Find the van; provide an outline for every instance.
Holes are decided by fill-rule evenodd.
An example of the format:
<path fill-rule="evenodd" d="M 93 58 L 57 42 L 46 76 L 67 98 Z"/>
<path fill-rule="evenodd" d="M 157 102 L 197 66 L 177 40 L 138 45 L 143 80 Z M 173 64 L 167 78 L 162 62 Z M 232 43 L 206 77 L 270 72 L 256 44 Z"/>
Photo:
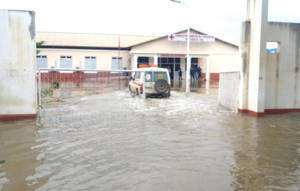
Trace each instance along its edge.
<path fill-rule="evenodd" d="M 134 93 L 138 95 L 139 94 L 143 94 L 143 85 L 146 87 L 144 88 L 146 97 L 170 97 L 171 93 L 171 83 L 169 73 L 167 69 L 161 68 L 155 68 L 158 66 L 153 66 L 151 67 L 147 67 L 139 68 L 140 72 L 136 72 L 129 83 L 129 91 Z M 145 81 L 144 85 L 143 83 L 143 78 Z"/>

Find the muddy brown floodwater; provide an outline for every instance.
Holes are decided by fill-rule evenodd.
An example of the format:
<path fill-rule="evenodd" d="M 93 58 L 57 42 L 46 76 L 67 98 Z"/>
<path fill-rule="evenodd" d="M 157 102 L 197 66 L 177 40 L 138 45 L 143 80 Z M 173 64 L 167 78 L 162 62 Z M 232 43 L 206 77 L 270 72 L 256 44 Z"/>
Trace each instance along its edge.
<path fill-rule="evenodd" d="M 180 191 L 185 190 L 193 191 L 206 190 L 300 190 L 300 113 L 291 113 L 280 115 L 268 115 L 263 118 L 256 118 L 249 115 L 234 113 L 217 104 L 217 95 L 209 95 L 196 93 L 172 92 L 172 97 L 165 99 L 146 99 L 144 113 L 142 99 L 131 95 L 126 91 L 100 93 L 75 97 L 70 93 L 59 101 L 55 99 L 55 104 L 49 104 L 43 109 L 40 119 L 9 122 L 1 122 L 0 133 L 0 191 L 63 191 L 70 190 L 74 191 L 85 190 L 102 191 L 121 190 L 176 190 Z"/>

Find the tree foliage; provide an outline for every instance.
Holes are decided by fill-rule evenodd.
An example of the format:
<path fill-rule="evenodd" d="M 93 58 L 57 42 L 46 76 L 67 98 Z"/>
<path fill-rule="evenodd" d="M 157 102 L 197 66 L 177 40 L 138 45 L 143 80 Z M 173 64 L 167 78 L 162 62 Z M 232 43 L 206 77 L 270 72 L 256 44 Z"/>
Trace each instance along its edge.
<path fill-rule="evenodd" d="M 36 42 L 36 47 L 40 46 L 46 43 L 45 41 L 39 41 L 41 42 Z M 36 54 L 39 54 L 40 52 L 40 50 L 36 50 Z"/>

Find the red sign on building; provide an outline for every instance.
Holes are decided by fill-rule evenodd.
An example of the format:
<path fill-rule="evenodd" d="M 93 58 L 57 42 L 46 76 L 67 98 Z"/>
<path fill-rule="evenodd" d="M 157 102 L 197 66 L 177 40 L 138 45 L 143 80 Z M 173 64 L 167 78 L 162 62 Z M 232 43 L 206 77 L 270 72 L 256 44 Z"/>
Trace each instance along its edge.
<path fill-rule="evenodd" d="M 186 56 L 187 55 L 173 54 L 160 54 L 162 55 L 158 55 L 158 57 L 162 57 L 173 58 L 185 58 Z"/>

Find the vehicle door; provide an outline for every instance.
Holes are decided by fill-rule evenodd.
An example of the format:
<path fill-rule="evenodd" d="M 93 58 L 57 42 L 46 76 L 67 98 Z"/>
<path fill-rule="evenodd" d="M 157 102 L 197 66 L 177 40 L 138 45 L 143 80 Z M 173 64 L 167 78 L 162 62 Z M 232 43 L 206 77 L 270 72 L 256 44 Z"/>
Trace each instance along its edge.
<path fill-rule="evenodd" d="M 139 85 L 137 85 L 141 83 L 139 83 L 140 81 L 140 72 L 136 72 L 134 76 L 134 78 L 132 82 L 131 90 L 134 92 L 136 92 L 136 89 L 139 89 Z"/>
<path fill-rule="evenodd" d="M 154 83 L 155 83 L 153 79 L 153 73 L 152 71 L 148 71 L 146 72 L 145 73 L 145 92 L 148 93 L 155 93 L 154 87 Z"/>

